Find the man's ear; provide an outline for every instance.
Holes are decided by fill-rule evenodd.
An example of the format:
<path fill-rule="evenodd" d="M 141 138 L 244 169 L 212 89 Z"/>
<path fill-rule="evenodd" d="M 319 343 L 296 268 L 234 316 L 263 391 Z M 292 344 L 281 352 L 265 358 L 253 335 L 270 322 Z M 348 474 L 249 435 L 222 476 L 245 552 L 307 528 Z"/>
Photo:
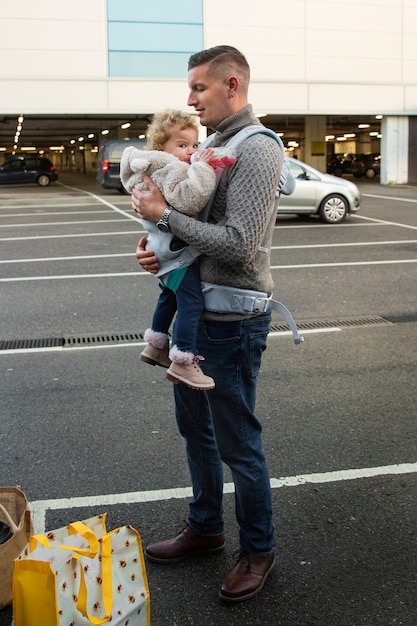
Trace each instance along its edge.
<path fill-rule="evenodd" d="M 236 93 L 239 83 L 239 81 L 237 77 L 232 76 L 228 78 L 227 82 L 228 90 L 228 94 L 229 98 L 233 98 Z"/>

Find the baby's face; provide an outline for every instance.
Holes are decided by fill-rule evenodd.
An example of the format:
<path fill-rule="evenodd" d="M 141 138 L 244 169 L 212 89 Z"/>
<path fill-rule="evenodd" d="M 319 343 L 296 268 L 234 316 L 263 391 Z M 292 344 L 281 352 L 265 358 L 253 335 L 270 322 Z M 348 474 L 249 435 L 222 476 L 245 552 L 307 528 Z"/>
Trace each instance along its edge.
<path fill-rule="evenodd" d="M 175 156 L 180 160 L 184 162 L 190 163 L 191 156 L 198 150 L 198 134 L 196 130 L 192 128 L 183 129 L 175 128 L 170 138 L 163 147 L 163 150 Z"/>

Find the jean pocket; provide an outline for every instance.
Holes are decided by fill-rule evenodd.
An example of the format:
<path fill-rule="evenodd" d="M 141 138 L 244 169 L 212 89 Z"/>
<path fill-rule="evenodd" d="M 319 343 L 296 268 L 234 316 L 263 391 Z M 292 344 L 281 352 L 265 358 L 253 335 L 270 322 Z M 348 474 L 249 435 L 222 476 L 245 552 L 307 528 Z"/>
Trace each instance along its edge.
<path fill-rule="evenodd" d="M 250 335 L 249 342 L 249 364 L 250 370 L 252 377 L 258 376 L 260 369 L 261 365 L 262 355 L 265 350 L 267 346 L 267 340 L 268 332 L 258 332 Z"/>

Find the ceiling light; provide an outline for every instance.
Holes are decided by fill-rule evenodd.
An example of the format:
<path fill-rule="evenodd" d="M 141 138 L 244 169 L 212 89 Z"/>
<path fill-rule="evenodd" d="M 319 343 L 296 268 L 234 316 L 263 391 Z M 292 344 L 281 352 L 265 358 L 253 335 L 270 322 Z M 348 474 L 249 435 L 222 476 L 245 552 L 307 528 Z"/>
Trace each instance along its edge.
<path fill-rule="evenodd" d="M 70 142 L 71 145 L 75 144 L 75 139 L 71 139 Z"/>
<path fill-rule="evenodd" d="M 22 151 L 36 151 L 36 147 L 30 146 L 23 146 L 19 149 Z"/>
<path fill-rule="evenodd" d="M 379 114 L 380 115 L 376 115 L 375 118 L 378 119 L 383 119 L 383 115 Z"/>
<path fill-rule="evenodd" d="M 379 133 L 376 131 L 372 132 L 371 132 L 368 134 L 372 137 L 378 137 Z"/>
<path fill-rule="evenodd" d="M 346 137 L 344 136 L 339 136 L 341 137 L 337 137 L 337 141 L 346 141 Z"/>
<path fill-rule="evenodd" d="M 84 141 L 84 137 L 82 136 L 78 138 L 78 140 L 79 142 L 83 142 Z"/>
<path fill-rule="evenodd" d="M 132 124 L 128 122 L 126 123 L 125 123 L 121 125 L 121 129 L 126 129 L 130 127 L 131 125 Z"/>
<path fill-rule="evenodd" d="M 267 113 L 255 113 L 255 116 L 258 118 L 266 117 L 267 115 Z"/>
<path fill-rule="evenodd" d="M 90 133 L 88 136 L 89 139 L 94 138 L 95 134 L 94 136 L 94 133 Z"/>
<path fill-rule="evenodd" d="M 65 149 L 63 145 L 59 145 L 61 146 L 50 146 L 49 149 L 55 151 L 60 151 Z"/>
<path fill-rule="evenodd" d="M 325 141 L 329 141 L 335 139 L 335 135 L 326 135 L 325 137 Z"/>
<path fill-rule="evenodd" d="M 110 133 L 110 130 L 106 129 L 104 130 L 102 130 L 101 133 L 102 135 L 106 135 Z"/>
<path fill-rule="evenodd" d="M 354 133 L 346 133 L 343 135 L 347 138 L 353 138 L 357 135 Z"/>
<path fill-rule="evenodd" d="M 145 139 L 146 135 L 142 134 L 137 137 L 140 139 Z"/>
<path fill-rule="evenodd" d="M 20 115 L 18 118 L 18 123 L 20 124 L 22 123 L 24 119 L 23 115 Z"/>
<path fill-rule="evenodd" d="M 370 126 L 370 124 L 364 123 L 358 125 L 358 128 L 363 129 L 369 128 Z"/>

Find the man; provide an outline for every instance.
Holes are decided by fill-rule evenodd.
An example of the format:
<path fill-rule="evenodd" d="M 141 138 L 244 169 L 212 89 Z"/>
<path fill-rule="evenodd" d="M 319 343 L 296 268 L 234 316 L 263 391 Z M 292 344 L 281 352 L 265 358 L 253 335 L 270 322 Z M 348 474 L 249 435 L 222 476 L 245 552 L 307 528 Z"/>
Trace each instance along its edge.
<path fill-rule="evenodd" d="M 251 598 L 261 590 L 268 575 L 275 565 L 271 494 L 268 470 L 261 443 L 261 425 L 255 416 L 256 382 L 269 329 L 270 314 L 212 313 L 204 310 L 199 329 L 197 350 L 205 356 L 204 372 L 216 380 L 216 388 L 211 391 L 195 391 L 182 384 L 174 386 L 177 424 L 186 444 L 186 451 L 193 489 L 187 526 L 177 537 L 148 546 L 145 552 L 149 560 L 160 563 L 177 562 L 196 554 L 211 554 L 221 551 L 225 545 L 222 502 L 223 486 L 223 462 L 229 466 L 234 480 L 236 515 L 239 526 L 241 550 L 236 564 L 223 581 L 219 597 L 226 602 L 237 602 Z M 219 183 L 208 222 L 199 222 L 169 207 L 155 185 L 148 179 L 150 193 L 132 192 L 132 206 L 140 217 L 159 223 L 175 235 L 200 251 L 200 276 L 203 281 L 266 292 L 272 291 L 273 283 L 270 271 L 269 254 L 276 214 L 271 210 L 283 162 L 283 153 L 273 138 L 260 133 L 249 137 L 238 145 L 236 164 L 224 173 Z M 188 70 L 189 95 L 187 104 L 195 109 L 202 125 L 216 130 L 213 146 L 222 146 L 243 127 L 259 123 L 248 103 L 250 72 L 246 58 L 231 46 L 217 46 L 190 56 Z M 146 242 L 144 238 L 138 244 L 137 256 L 142 267 L 153 273 L 157 272 L 158 262 L 152 251 L 145 250 Z"/>

